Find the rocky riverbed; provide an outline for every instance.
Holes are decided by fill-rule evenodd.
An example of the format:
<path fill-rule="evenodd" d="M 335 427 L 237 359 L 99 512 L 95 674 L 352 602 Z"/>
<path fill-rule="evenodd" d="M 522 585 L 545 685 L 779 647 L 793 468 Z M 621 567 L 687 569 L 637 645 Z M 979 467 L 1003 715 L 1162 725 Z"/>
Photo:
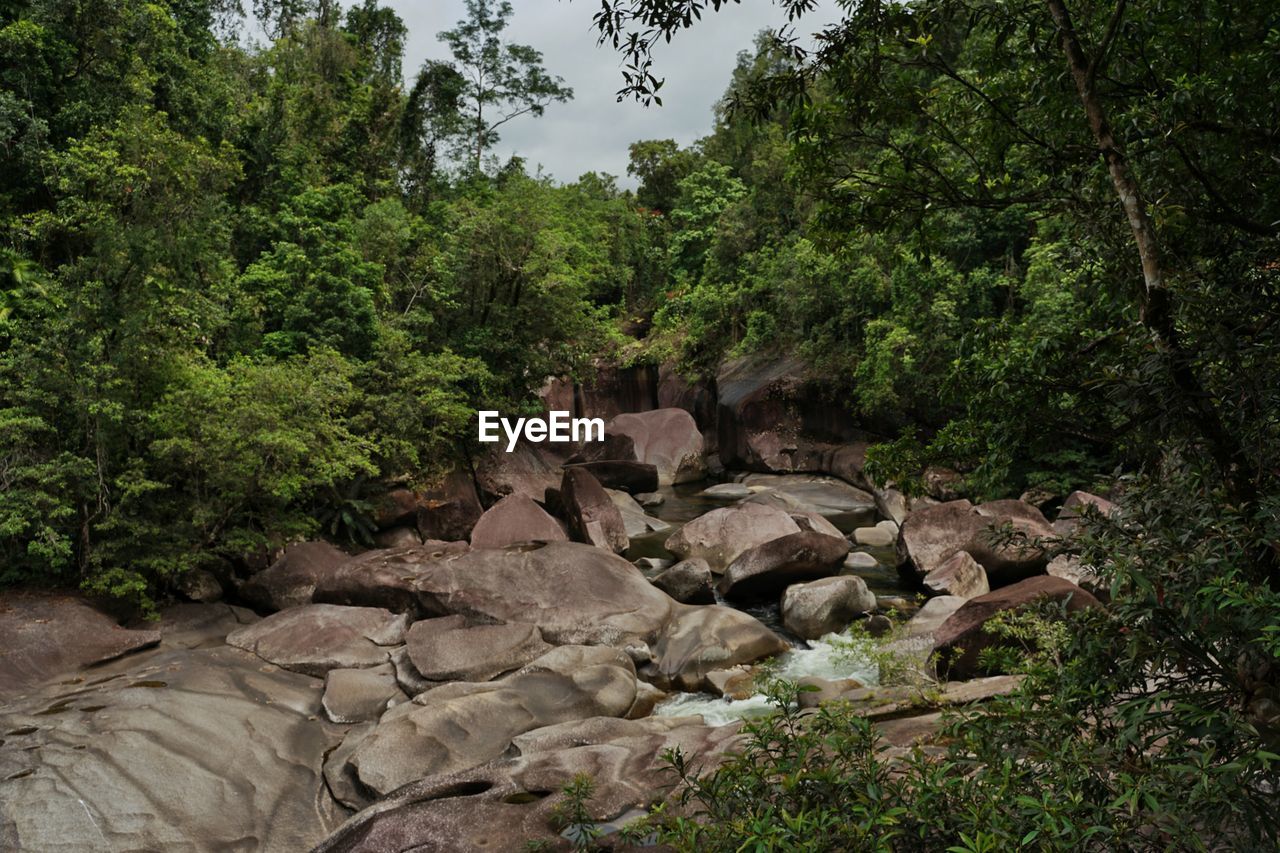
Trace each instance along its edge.
<path fill-rule="evenodd" d="M 894 615 L 897 651 L 923 664 L 930 653 L 962 649 L 950 662 L 952 682 L 930 695 L 932 704 L 976 701 L 1013 688 L 1013 679 L 985 677 L 975 655 L 988 642 L 981 625 L 993 614 L 1046 596 L 1095 607 L 1085 568 L 1050 559 L 1044 543 L 1071 534 L 1081 503 L 1112 509 L 1098 497 L 1073 494 L 1052 526 L 1037 507 L 1025 502 L 908 501 L 894 491 L 872 491 L 839 450 L 824 453 L 843 473 L 723 473 L 699 424 L 683 409 L 662 409 L 614 418 L 606 446 L 557 457 L 527 445 L 431 492 L 390 492 L 379 510 L 381 548 L 353 555 L 325 542 L 295 543 L 258 571 L 246 567 L 187 586 L 195 601 L 166 608 L 158 622 L 124 627 L 75 595 L 11 593 L 0 604 L 0 850 L 519 850 L 528 839 L 560 840 L 549 816 L 561 786 L 583 771 L 597 781 L 590 809 L 606 833 L 639 814 L 665 790 L 662 753 L 676 745 L 708 764 L 735 744 L 738 719 L 767 710 L 754 681 L 756 664 L 772 659 L 774 672 L 818 687 L 805 701 L 852 700 L 898 746 L 928 735 L 938 710 L 902 688 L 877 689 L 877 663 L 841 641 L 852 624 L 881 631 Z M 737 436 L 735 454 L 760 454 L 779 441 Z M 1033 546 L 997 545 L 992 530 L 1012 527 Z"/>

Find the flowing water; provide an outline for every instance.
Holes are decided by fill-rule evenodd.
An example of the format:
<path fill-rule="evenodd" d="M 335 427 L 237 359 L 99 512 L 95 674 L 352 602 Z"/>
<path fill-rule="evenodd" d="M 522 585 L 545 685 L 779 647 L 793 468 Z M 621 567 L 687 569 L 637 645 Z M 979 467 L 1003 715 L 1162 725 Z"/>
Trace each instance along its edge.
<path fill-rule="evenodd" d="M 790 680 L 808 676 L 837 680 L 851 678 L 869 686 L 877 684 L 878 670 L 874 662 L 847 646 L 839 646 L 840 640 L 851 641 L 848 634 L 828 636 L 816 641 L 805 641 L 787 632 L 782 624 L 779 603 L 776 599 L 746 604 L 723 600 L 717 593 L 717 602 L 747 612 L 789 641 L 794 648 L 779 659 L 776 674 Z M 733 505 L 734 501 L 706 496 L 703 492 L 713 482 L 703 482 L 662 487 L 663 503 L 645 511 L 671 525 L 670 529 L 633 539 L 625 556 L 631 560 L 649 557 L 676 559 L 664 546 L 665 541 L 686 523 L 712 510 Z M 662 702 L 653 712 L 660 716 L 702 715 L 709 724 L 718 725 L 767 713 L 771 705 L 761 693 L 742 699 L 725 699 L 706 693 L 679 693 Z M 854 546 L 854 550 L 871 554 L 878 561 L 874 568 L 845 572 L 859 575 L 877 596 L 888 599 L 910 600 L 915 594 L 903 584 L 896 569 L 895 549 Z M 874 514 L 865 512 L 843 512 L 824 516 L 844 533 L 875 522 Z"/>

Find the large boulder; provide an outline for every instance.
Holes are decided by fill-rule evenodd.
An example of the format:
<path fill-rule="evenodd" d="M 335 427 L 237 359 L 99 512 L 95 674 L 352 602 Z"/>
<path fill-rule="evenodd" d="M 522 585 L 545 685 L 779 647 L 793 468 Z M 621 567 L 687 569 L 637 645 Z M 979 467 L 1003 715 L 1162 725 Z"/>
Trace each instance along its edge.
<path fill-rule="evenodd" d="M 958 551 L 923 577 L 922 583 L 931 595 L 957 596 L 965 600 L 987 594 L 990 590 L 985 570 L 965 551 Z"/>
<path fill-rule="evenodd" d="M 480 517 L 473 530 L 471 540 L 472 547 L 479 549 L 502 548 L 519 543 L 566 541 L 568 537 L 562 525 L 531 499 L 522 493 L 514 493 L 500 500 Z"/>
<path fill-rule="evenodd" d="M 907 576 L 920 581 L 960 551 L 965 551 L 982 566 L 993 588 L 1043 573 L 1049 557 L 1035 542 L 1054 537 L 1054 532 L 1037 509 L 1020 501 L 996 501 L 976 507 L 964 499 L 921 508 L 911 514 L 902 525 L 898 543 L 899 569 Z M 1002 529 L 1008 526 L 1025 541 L 996 544 Z"/>
<path fill-rule="evenodd" d="M 433 486 L 421 489 L 398 488 L 390 491 L 375 501 L 373 520 L 380 530 L 406 526 L 416 528 L 422 537 L 428 539 L 455 540 L 468 538 L 474 525 L 483 511 L 476 489 L 474 480 L 467 471 L 453 470 Z"/>
<path fill-rule="evenodd" d="M 79 597 L 63 594 L 6 592 L 0 599 L 0 682 L 0 696 L 11 696 L 52 677 L 117 658 L 160 643 L 161 635 L 158 630 L 129 630 Z"/>
<path fill-rule="evenodd" d="M 697 557 L 682 561 L 663 569 L 649 579 L 654 585 L 677 601 L 688 604 L 715 604 L 715 597 L 713 577 L 709 566 L 705 560 Z"/>
<path fill-rule="evenodd" d="M 751 548 L 777 538 L 801 532 L 800 528 L 788 513 L 777 508 L 754 503 L 745 504 L 713 510 L 689 522 L 665 542 L 665 548 L 681 558 L 699 557 L 707 561 L 713 572 L 721 572 L 741 554 Z"/>
<path fill-rule="evenodd" d="M 1114 517 L 1118 511 L 1117 505 L 1107 499 L 1078 490 L 1071 493 L 1064 501 L 1053 524 L 1053 528 L 1060 536 L 1067 537 L 1074 535 L 1081 523 L 1085 512 L 1089 509 L 1095 510 L 1104 517 Z"/>
<path fill-rule="evenodd" d="M 768 472 L 834 471 L 834 459 L 839 450 L 859 439 L 857 426 L 848 408 L 837 403 L 828 386 L 812 377 L 799 358 L 761 354 L 726 361 L 715 376 L 718 395 L 717 437 L 720 459 L 726 467 Z"/>
<path fill-rule="evenodd" d="M 621 512 L 596 478 L 588 470 L 570 467 L 565 470 L 560 488 L 560 499 L 574 539 L 618 553 L 625 551 L 630 544 Z"/>
<path fill-rule="evenodd" d="M 462 681 L 481 682 L 520 668 L 549 651 L 552 647 L 544 641 L 536 626 L 527 623 L 471 624 L 464 616 L 454 615 L 418 621 L 410 627 L 406 637 L 408 655 L 413 666 L 422 678 L 433 682 Z"/>
<path fill-rule="evenodd" d="M 708 673 L 750 663 L 785 652 L 790 647 L 783 639 L 749 614 L 724 606 L 678 606 L 674 616 L 653 647 L 655 659 L 653 664 L 644 668 L 644 676 L 661 688 L 694 691 L 707 689 L 706 677 Z"/>
<path fill-rule="evenodd" d="M 341 565 L 351 559 L 350 555 L 323 541 L 298 543 L 288 546 L 283 555 L 268 568 L 256 574 L 241 586 L 240 593 L 245 600 L 257 607 L 269 610 L 281 610 L 310 603 L 316 586 L 324 581 Z"/>
<path fill-rule="evenodd" d="M 697 481 L 706 478 L 706 466 L 703 457 L 703 437 L 692 415 L 683 409 L 669 408 L 643 412 L 621 414 L 612 419 L 606 427 L 606 433 L 625 435 L 632 439 L 636 460 L 654 465 L 657 470 L 659 485 L 670 485 Z"/>
<path fill-rule="evenodd" d="M 475 484 L 485 502 L 496 501 L 511 494 L 520 494 L 535 500 L 541 499 L 547 488 L 557 486 L 560 480 L 562 459 L 549 445 L 520 441 L 510 453 L 506 452 L 506 440 L 494 445 L 477 460 L 475 468 Z"/>
<path fill-rule="evenodd" d="M 908 621 L 906 625 L 906 631 L 909 636 L 919 636 L 935 633 L 968 599 L 954 595 L 938 595 L 928 600 Z"/>
<path fill-rule="evenodd" d="M 967 601 L 936 629 L 934 637 L 934 652 L 939 654 L 949 678 L 972 678 L 985 673 L 978 660 L 982 651 L 1003 641 L 983 630 L 986 622 L 1000 612 L 1022 610 L 1042 600 L 1065 602 L 1068 613 L 1101 606 L 1093 595 L 1064 579 L 1039 575 Z"/>
<path fill-rule="evenodd" d="M 374 667 L 361 669 L 332 669 L 327 673 L 322 703 L 326 716 L 335 723 L 358 723 L 376 720 L 387 710 L 389 705 L 407 701 L 408 697 L 398 685 L 393 665 L 388 662 Z"/>
<path fill-rule="evenodd" d="M 660 533 L 671 529 L 671 524 L 646 513 L 642 505 L 628 493 L 613 489 L 605 490 L 621 514 L 626 534 L 629 539 L 639 538 L 653 533 Z"/>
<path fill-rule="evenodd" d="M 600 460 L 572 463 L 564 468 L 579 468 L 588 471 L 606 488 L 621 490 L 633 494 L 637 494 L 655 491 L 659 486 L 657 469 L 654 465 L 637 461 L 615 460 Z"/>
<path fill-rule="evenodd" d="M 413 586 L 414 577 L 419 567 L 434 560 L 466 552 L 471 548 L 466 541 L 448 542 L 429 541 L 418 545 L 369 551 L 350 559 L 319 580 L 312 595 L 313 602 L 364 607 L 380 607 L 399 613 L 421 615 L 417 593 Z"/>
<path fill-rule="evenodd" d="M 408 619 L 384 609 L 323 604 L 309 604 L 283 611 L 231 632 L 226 639 L 227 644 L 253 653 L 267 661 L 288 670 L 322 678 L 330 669 L 372 667 L 389 660 L 389 647 L 403 643 Z"/>
<path fill-rule="evenodd" d="M 740 598 L 763 597 L 777 594 L 790 585 L 831 575 L 838 571 L 850 549 L 848 541 L 822 534 L 804 531 L 768 541 L 744 551 L 727 568 L 719 584 L 719 591 L 727 597 Z"/>
<path fill-rule="evenodd" d="M 496 681 L 481 683 L 458 682 L 441 686 L 390 712 L 358 745 L 347 761 L 359 782 L 379 797 L 427 775 L 465 771 L 503 755 L 517 735 L 542 727 L 597 716 L 623 717 L 635 702 L 637 687 L 632 660 L 617 650 L 599 647 L 565 646 L 550 651 L 517 672 Z"/>
<path fill-rule="evenodd" d="M 875 500 L 872 494 L 835 477 L 807 474 L 750 474 L 742 482 L 749 488 L 774 490 L 791 496 L 804 504 L 806 510 L 814 511 L 824 516 L 834 516 L 850 514 L 867 515 L 875 512 Z"/>
<path fill-rule="evenodd" d="M 830 633 L 841 631 L 853 621 L 876 607 L 876 597 L 868 589 L 864 581 L 856 576 L 844 575 L 788 586 L 783 595 L 781 605 L 783 624 L 789 631 L 804 639 L 816 639 Z"/>
<path fill-rule="evenodd" d="M 342 732 L 322 716 L 320 683 L 314 678 L 281 670 L 246 652 L 221 646 L 195 649 L 165 646 L 98 666 L 88 677 L 52 680 L 18 701 L 5 689 L 0 719 L 0 849 L 8 851 L 124 851 L 307 850 L 327 836 L 346 816 L 329 795 L 319 771 L 325 754 L 338 743 Z M 69 622 L 67 628 L 92 634 L 92 621 Z"/>
<path fill-rule="evenodd" d="M 620 825 L 644 814 L 644 807 L 663 796 L 670 784 L 669 769 L 662 756 L 678 748 L 692 764 L 711 770 L 738 742 L 738 726 L 708 727 L 698 718 L 656 718 L 637 720 L 597 718 L 541 728 L 514 737 L 515 753 L 469 770 L 420 778 L 355 815 L 316 849 L 315 853 L 364 853 L 388 850 L 433 850 L 469 853 L 522 850 L 538 840 L 553 848 L 565 846 L 557 828 L 556 808 L 561 798 L 545 793 L 559 791 L 581 774 L 593 779 L 593 793 L 585 805 L 602 833 L 615 832 Z"/>

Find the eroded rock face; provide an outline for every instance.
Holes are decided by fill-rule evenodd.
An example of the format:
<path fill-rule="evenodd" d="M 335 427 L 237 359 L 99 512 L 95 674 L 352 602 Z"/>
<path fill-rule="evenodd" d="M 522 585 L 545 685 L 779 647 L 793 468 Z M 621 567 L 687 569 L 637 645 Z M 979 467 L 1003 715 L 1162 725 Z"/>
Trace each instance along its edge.
<path fill-rule="evenodd" d="M 501 755 L 517 735 L 545 726 L 597 716 L 619 717 L 625 715 L 636 699 L 636 674 L 629 658 L 617 650 L 600 647 L 566 646 L 554 649 L 510 676 L 488 683 L 455 682 L 421 694 L 413 703 L 387 715 L 356 747 L 348 762 L 361 783 L 379 796 L 425 776 L 462 771 L 485 763 Z"/>
<path fill-rule="evenodd" d="M 996 588 L 1043 572 L 1049 557 L 1034 541 L 1052 538 L 1055 533 L 1036 508 L 1018 501 L 995 501 L 975 507 L 965 499 L 917 509 L 903 523 L 898 543 L 899 568 L 919 581 L 960 551 L 965 551 L 984 568 L 990 585 Z M 1024 543 L 997 544 L 992 540 L 1005 525 L 1026 538 Z"/>
<path fill-rule="evenodd" d="M 281 610 L 310 603 L 316 586 L 330 576 L 334 570 L 350 559 L 349 555 L 323 540 L 293 544 L 287 547 L 283 555 L 267 569 L 256 574 L 241 586 L 240 595 L 255 606 L 269 610 Z"/>
<path fill-rule="evenodd" d="M 162 648 L 112 662 L 72 684 L 52 683 L 0 712 L 0 849 L 44 851 L 163 850 L 167 851 L 304 850 L 319 842 L 346 817 L 328 795 L 318 771 L 324 754 L 337 743 L 342 731 L 321 717 L 319 680 L 273 667 L 249 653 L 221 646 L 212 649 Z"/>
<path fill-rule="evenodd" d="M 161 634 L 155 630 L 130 630 L 120 627 L 116 621 L 76 596 L 62 594 L 8 593 L 0 601 L 0 676 L 0 696 L 10 696 L 61 673 L 66 673 L 153 646 L 160 642 Z"/>
<path fill-rule="evenodd" d="M 1096 598 L 1086 591 L 1064 579 L 1048 576 L 1037 576 L 996 590 L 983 596 L 967 601 L 936 629 L 934 640 L 934 651 L 943 657 L 950 678 L 972 678 L 985 673 L 977 661 L 981 651 L 1001 641 L 984 630 L 985 623 L 999 612 L 1024 608 L 1040 600 L 1065 601 L 1069 613 L 1101 605 Z"/>
<path fill-rule="evenodd" d="M 580 468 L 569 468 L 564 471 L 560 492 L 560 498 L 572 533 L 576 540 L 618 553 L 625 551 L 630 544 L 621 512 L 597 479 L 587 470 Z"/>
<path fill-rule="evenodd" d="M 749 549 L 774 539 L 801 532 L 800 528 L 788 513 L 776 508 L 755 503 L 745 504 L 713 510 L 689 522 L 665 542 L 665 547 L 683 559 L 697 557 L 706 560 L 713 572 L 721 572 L 740 555 Z"/>
<path fill-rule="evenodd" d="M 478 549 L 494 549 L 520 543 L 566 541 L 568 537 L 562 525 L 530 498 L 520 492 L 505 497 L 484 513 L 476 523 L 471 536 L 471 546 Z"/>
<path fill-rule="evenodd" d="M 388 661 L 389 648 L 403 642 L 408 622 L 406 617 L 380 608 L 311 604 L 285 610 L 232 632 L 226 637 L 228 645 L 251 652 L 269 662 L 288 670 L 322 678 L 330 669 L 371 667 Z"/>
<path fill-rule="evenodd" d="M 965 551 L 958 551 L 939 566 L 925 575 L 922 582 L 931 595 L 956 596 L 966 600 L 987 594 L 990 589 L 984 568 Z"/>
<path fill-rule="evenodd" d="M 414 667 L 422 678 L 434 682 L 457 681 L 485 681 L 528 664 L 551 649 L 534 625 L 522 623 L 490 624 L 471 624 L 462 616 L 456 615 L 418 621 L 411 626 L 406 636 L 408 655 Z"/>
<path fill-rule="evenodd" d="M 615 830 L 671 783 L 661 755 L 677 747 L 708 773 L 721 755 L 737 745 L 738 726 L 708 727 L 696 718 L 652 718 L 634 721 L 600 718 L 536 729 L 513 739 L 519 754 L 456 773 L 423 777 L 359 813 L 321 844 L 315 853 L 368 853 L 372 851 L 443 850 L 473 853 L 524 849 L 526 842 L 542 840 L 554 844 L 564 843 L 553 827 L 553 809 L 559 798 L 553 795 L 579 774 L 589 775 L 596 785 L 588 809 L 609 830 Z"/>
<path fill-rule="evenodd" d="M 812 582 L 793 585 L 786 588 L 782 598 L 781 609 L 784 627 L 803 639 L 816 639 L 826 634 L 841 631 L 851 623 L 876 607 L 876 599 L 861 578 L 849 575 L 819 579 Z"/>
<path fill-rule="evenodd" d="M 655 465 L 660 486 L 700 481 L 706 477 L 706 466 L 703 457 L 703 437 L 692 415 L 681 408 L 668 408 L 642 412 L 621 414 L 612 419 L 606 427 L 606 433 L 624 435 L 632 439 L 636 460 Z"/>
<path fill-rule="evenodd" d="M 727 597 L 740 598 L 763 597 L 777 594 L 790 585 L 828 576 L 838 571 L 850 549 L 846 540 L 812 532 L 798 532 L 762 543 L 740 554 L 727 568 L 719 584 L 719 591 Z"/>

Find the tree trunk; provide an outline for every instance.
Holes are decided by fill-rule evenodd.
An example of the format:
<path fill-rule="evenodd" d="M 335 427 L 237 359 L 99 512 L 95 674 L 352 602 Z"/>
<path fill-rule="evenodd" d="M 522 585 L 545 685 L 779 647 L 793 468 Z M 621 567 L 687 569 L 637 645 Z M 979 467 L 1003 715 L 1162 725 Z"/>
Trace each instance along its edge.
<path fill-rule="evenodd" d="M 1256 494 L 1255 474 L 1242 447 L 1226 429 L 1194 369 L 1190 356 L 1182 345 L 1177 328 L 1172 296 L 1167 286 L 1165 265 L 1156 232 L 1139 185 L 1111 129 L 1103 105 L 1093 88 L 1102 56 L 1090 59 L 1086 56 L 1063 0 L 1045 0 L 1058 30 L 1062 47 L 1095 141 L 1107 166 L 1114 188 L 1124 210 L 1141 262 L 1144 283 L 1137 293 L 1140 319 L 1168 360 L 1174 385 L 1207 447 L 1237 497 L 1249 499 Z M 1124 10 L 1122 0 L 1110 27 L 1109 38 L 1114 34 Z"/>

